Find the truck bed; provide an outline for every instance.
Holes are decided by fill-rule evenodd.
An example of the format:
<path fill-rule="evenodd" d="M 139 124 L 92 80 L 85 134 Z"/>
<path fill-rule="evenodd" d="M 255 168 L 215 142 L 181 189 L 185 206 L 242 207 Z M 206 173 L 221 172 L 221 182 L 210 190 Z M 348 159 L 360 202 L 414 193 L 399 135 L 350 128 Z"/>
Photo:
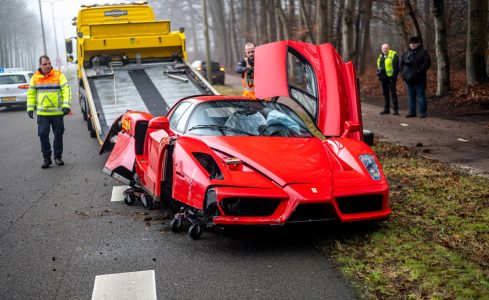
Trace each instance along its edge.
<path fill-rule="evenodd" d="M 204 79 L 186 64 L 173 62 L 163 62 L 147 64 L 130 64 L 123 66 L 103 66 L 85 69 L 86 76 L 90 87 L 93 104 L 96 110 L 100 126 L 99 139 L 103 139 L 114 120 L 129 109 L 149 112 L 154 115 L 165 115 L 172 106 L 180 99 L 187 96 L 217 93 Z"/>

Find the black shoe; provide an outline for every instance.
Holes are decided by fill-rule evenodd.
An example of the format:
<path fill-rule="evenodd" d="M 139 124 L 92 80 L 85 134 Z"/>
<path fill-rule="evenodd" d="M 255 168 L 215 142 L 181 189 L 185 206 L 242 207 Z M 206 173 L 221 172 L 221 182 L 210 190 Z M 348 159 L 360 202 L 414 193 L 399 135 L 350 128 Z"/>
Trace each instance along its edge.
<path fill-rule="evenodd" d="M 45 159 L 41 167 L 42 168 L 44 169 L 49 168 L 49 167 L 52 163 L 52 161 L 49 157 L 49 159 Z"/>
<path fill-rule="evenodd" d="M 422 114 L 421 113 L 420 118 L 425 118 L 428 116 L 426 114 Z"/>
<path fill-rule="evenodd" d="M 416 114 L 411 114 L 411 113 L 407 115 L 406 114 L 406 118 L 409 118 L 416 117 Z"/>
<path fill-rule="evenodd" d="M 60 158 L 55 158 L 55 162 L 57 166 L 62 166 L 64 165 L 64 161 Z"/>
<path fill-rule="evenodd" d="M 390 114 L 390 111 L 386 110 L 382 110 L 384 111 L 380 112 L 380 115 L 389 114 Z"/>
<path fill-rule="evenodd" d="M 399 112 L 398 111 L 394 111 L 393 114 L 394 115 L 399 115 Z"/>

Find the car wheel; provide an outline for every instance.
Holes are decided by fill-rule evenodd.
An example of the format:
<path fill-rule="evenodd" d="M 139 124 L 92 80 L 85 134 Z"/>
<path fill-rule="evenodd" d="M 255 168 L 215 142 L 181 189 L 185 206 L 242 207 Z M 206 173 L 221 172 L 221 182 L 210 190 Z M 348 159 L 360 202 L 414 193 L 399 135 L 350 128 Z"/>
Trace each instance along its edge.
<path fill-rule="evenodd" d="M 170 228 L 172 231 L 172 232 L 176 233 L 180 232 L 183 226 L 183 224 L 182 220 L 178 218 L 174 218 L 170 223 Z"/>
<path fill-rule="evenodd" d="M 188 233 L 189 237 L 190 237 L 194 240 L 199 239 L 203 231 L 201 226 L 200 225 L 196 225 L 194 224 L 189 228 Z"/>
<path fill-rule="evenodd" d="M 127 205 L 131 206 L 134 205 L 136 198 L 132 189 L 127 189 L 129 190 L 124 191 L 124 201 Z"/>

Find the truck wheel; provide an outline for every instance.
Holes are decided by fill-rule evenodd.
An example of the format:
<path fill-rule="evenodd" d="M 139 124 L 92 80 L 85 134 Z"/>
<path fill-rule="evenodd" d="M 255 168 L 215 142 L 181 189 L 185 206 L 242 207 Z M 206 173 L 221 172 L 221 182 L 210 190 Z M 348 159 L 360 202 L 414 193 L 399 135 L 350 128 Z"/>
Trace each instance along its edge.
<path fill-rule="evenodd" d="M 96 137 L 96 133 L 94 129 L 90 118 L 89 120 L 88 118 L 87 123 L 87 127 L 90 134 L 90 137 L 94 138 Z"/>
<path fill-rule="evenodd" d="M 83 117 L 83 118 L 86 122 L 88 119 L 87 112 L 86 103 L 86 99 L 83 101 L 79 101 L 84 103 L 82 104 L 81 102 L 80 104 Z"/>

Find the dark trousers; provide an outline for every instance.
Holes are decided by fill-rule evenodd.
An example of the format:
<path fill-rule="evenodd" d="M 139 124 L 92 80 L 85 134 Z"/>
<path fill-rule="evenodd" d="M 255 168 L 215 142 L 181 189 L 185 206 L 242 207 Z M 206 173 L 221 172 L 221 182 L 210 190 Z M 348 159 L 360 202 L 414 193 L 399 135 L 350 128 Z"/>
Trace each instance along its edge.
<path fill-rule="evenodd" d="M 381 79 L 381 83 L 384 97 L 384 110 L 386 111 L 390 111 L 390 102 L 392 99 L 392 104 L 393 110 L 394 112 L 398 112 L 398 101 L 396 87 L 396 79 L 392 80 L 392 82 L 389 78 Z"/>
<path fill-rule="evenodd" d="M 425 84 L 406 84 L 407 88 L 409 103 L 409 113 L 413 115 L 416 115 L 417 109 L 417 102 L 419 102 L 419 111 L 421 115 L 422 116 L 426 116 L 427 112 L 427 101 L 425 93 Z"/>
<path fill-rule="evenodd" d="M 50 128 L 52 127 L 54 135 L 53 147 L 54 153 L 54 158 L 62 158 L 63 148 L 63 135 L 65 128 L 64 129 L 63 115 L 59 116 L 41 116 L 37 115 L 38 131 L 38 135 L 40 138 L 41 145 L 41 149 L 44 159 L 50 159 L 52 153 L 49 135 L 50 133 Z"/>

